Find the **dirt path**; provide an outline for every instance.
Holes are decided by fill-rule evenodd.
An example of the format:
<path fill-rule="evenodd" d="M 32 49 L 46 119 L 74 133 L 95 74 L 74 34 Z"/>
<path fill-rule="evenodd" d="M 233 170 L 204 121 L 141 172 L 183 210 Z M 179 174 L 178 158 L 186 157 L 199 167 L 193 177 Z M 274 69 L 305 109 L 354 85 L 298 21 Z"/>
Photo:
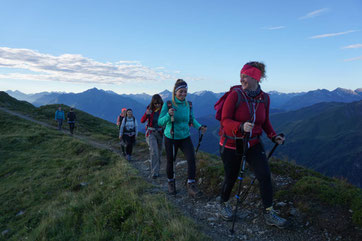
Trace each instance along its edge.
<path fill-rule="evenodd" d="M 205 194 L 196 200 L 188 197 L 184 181 L 186 177 L 187 164 L 185 160 L 177 159 L 175 165 L 177 195 L 173 196 L 167 195 L 168 199 L 185 215 L 189 217 L 193 220 L 201 227 L 203 232 L 214 240 L 276 240 L 351 240 L 346 237 L 337 236 L 327 232 L 328 231 L 318 229 L 305 220 L 300 212 L 293 207 L 293 203 L 280 202 L 276 206 L 283 212 L 283 216 L 287 215 L 291 225 L 288 229 L 280 230 L 278 228 L 267 226 L 262 217 L 260 196 L 258 191 L 250 193 L 246 201 L 247 205 L 239 208 L 237 220 L 235 224 L 235 231 L 234 236 L 230 234 L 231 223 L 223 221 L 218 215 L 218 202 L 216 197 L 207 197 Z M 160 178 L 154 179 L 150 178 L 148 148 L 136 146 L 134 153 L 134 160 L 129 163 L 138 170 L 140 175 L 148 182 L 153 184 L 152 193 L 167 192 L 167 179 L 165 173 L 165 158 L 162 159 L 161 172 Z M 97 148 L 108 149 L 122 156 L 119 147 L 110 146 L 109 144 L 99 142 L 77 134 L 73 136 Z M 0 110 L 19 117 L 53 129 L 58 129 L 46 123 L 38 121 L 22 114 L 0 107 Z M 277 185 L 287 185 L 289 181 L 285 178 L 278 176 L 272 176 Z M 64 134 L 69 134 L 68 131 L 63 130 Z"/>

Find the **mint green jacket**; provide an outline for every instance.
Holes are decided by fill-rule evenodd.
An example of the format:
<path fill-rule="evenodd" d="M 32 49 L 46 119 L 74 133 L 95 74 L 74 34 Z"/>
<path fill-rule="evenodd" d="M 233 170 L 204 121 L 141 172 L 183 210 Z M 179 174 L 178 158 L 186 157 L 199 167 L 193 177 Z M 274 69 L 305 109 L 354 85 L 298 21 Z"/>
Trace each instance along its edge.
<path fill-rule="evenodd" d="M 190 113 L 190 109 L 189 105 L 187 101 L 181 101 L 175 98 L 175 102 L 177 105 L 175 107 L 173 102 L 171 107 L 175 109 L 174 116 L 175 121 L 174 124 L 174 138 L 179 140 L 180 139 L 184 139 L 190 136 L 190 129 L 189 125 Z M 172 125 L 171 122 L 171 117 L 168 112 L 168 108 L 166 102 L 162 108 L 158 121 L 158 125 L 165 127 L 164 133 L 167 138 L 172 139 L 171 130 Z M 193 126 L 197 129 L 201 127 L 200 123 L 194 118 L 193 110 L 191 113 Z"/>

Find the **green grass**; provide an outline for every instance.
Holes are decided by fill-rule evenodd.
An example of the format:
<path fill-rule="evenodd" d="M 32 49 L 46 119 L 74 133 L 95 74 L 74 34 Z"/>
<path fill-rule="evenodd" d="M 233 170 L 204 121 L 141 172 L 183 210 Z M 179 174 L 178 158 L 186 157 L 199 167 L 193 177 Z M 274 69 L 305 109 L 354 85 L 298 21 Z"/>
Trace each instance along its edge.
<path fill-rule="evenodd" d="M 319 173 L 285 161 L 274 159 L 271 162 L 271 167 L 272 173 L 291 177 L 295 183 L 287 189 L 278 190 L 275 196 L 280 199 L 285 199 L 297 201 L 297 203 L 304 211 L 313 213 L 315 212 L 313 203 L 317 202 L 320 204 L 326 204 L 334 206 L 338 205 L 346 209 L 350 209 L 353 211 L 352 215 L 353 223 L 362 228 L 362 190 L 350 184 L 344 180 L 326 177 Z"/>
<path fill-rule="evenodd" d="M 152 187 L 140 178 L 135 170 L 122 158 L 107 150 L 97 149 L 67 135 L 15 117 L 0 111 L 0 203 L 0 231 L 9 230 L 3 237 L 9 240 L 183 240 L 206 240 L 207 238 L 198 231 L 194 223 L 180 214 L 167 200 L 164 193 L 150 193 Z"/>

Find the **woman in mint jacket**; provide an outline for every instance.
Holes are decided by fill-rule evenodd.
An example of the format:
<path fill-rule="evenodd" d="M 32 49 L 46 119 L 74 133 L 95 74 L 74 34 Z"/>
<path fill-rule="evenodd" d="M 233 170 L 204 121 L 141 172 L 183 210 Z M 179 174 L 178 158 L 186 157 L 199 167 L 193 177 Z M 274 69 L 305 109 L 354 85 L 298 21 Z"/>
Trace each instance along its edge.
<path fill-rule="evenodd" d="M 175 84 L 172 96 L 172 101 L 168 102 L 167 105 L 163 105 L 158 121 L 159 126 L 164 126 L 165 128 L 164 132 L 165 138 L 165 147 L 167 159 L 168 192 L 174 196 L 176 193 L 175 177 L 174 176 L 173 163 L 179 148 L 183 151 L 188 163 L 188 177 L 187 186 L 188 194 L 192 197 L 196 197 L 199 192 L 195 184 L 196 167 L 195 160 L 195 151 L 190 136 L 190 126 L 192 126 L 199 130 L 204 134 L 206 132 L 207 128 L 203 126 L 195 119 L 190 103 L 186 101 L 187 91 L 187 84 L 183 79 L 178 79 Z M 172 126 L 174 126 L 174 131 L 172 134 Z M 172 116 L 174 120 L 174 124 L 172 124 Z"/>

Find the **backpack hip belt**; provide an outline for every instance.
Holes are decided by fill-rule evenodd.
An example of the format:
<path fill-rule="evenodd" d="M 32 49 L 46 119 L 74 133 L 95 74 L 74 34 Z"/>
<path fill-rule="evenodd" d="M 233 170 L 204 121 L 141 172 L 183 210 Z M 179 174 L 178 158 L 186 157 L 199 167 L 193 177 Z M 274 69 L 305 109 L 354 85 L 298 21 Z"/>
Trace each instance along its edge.
<path fill-rule="evenodd" d="M 225 137 L 223 144 L 221 148 L 221 153 L 223 153 L 224 149 L 228 139 L 238 140 L 242 140 L 246 137 L 242 137 L 232 136 L 234 137 L 229 136 L 224 133 L 223 136 L 224 137 Z M 260 139 L 260 135 L 255 136 L 250 138 L 248 138 L 248 142 L 249 141 L 257 139 Z"/>

